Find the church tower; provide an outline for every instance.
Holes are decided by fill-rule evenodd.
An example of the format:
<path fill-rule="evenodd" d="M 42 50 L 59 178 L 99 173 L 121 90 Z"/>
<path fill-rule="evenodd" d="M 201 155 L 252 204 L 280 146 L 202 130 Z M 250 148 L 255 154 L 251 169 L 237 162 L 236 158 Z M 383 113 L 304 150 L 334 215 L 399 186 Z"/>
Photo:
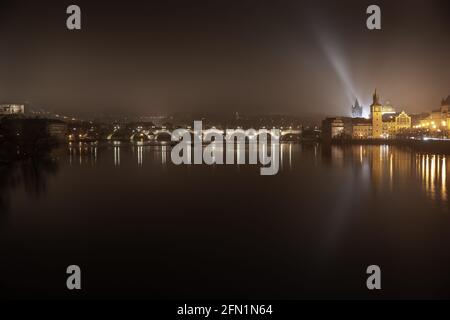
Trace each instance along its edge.
<path fill-rule="evenodd" d="M 358 99 L 356 99 L 355 103 L 352 107 L 352 117 L 355 118 L 361 118 L 362 116 L 362 106 L 360 106 Z"/>
<path fill-rule="evenodd" d="M 382 138 L 383 136 L 383 132 L 382 111 L 382 106 L 379 101 L 379 96 L 376 89 L 373 95 L 373 102 L 371 106 L 372 124 L 372 137 L 375 138 Z"/>

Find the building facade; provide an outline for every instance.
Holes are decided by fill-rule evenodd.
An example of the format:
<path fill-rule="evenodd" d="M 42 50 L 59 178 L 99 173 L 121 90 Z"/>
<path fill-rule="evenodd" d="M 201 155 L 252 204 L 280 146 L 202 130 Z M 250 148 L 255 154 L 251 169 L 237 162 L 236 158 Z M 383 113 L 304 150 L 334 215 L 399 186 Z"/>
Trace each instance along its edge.
<path fill-rule="evenodd" d="M 397 133 L 402 131 L 403 130 L 407 130 L 411 128 L 412 122 L 411 118 L 410 116 L 405 113 L 407 112 L 402 111 L 399 115 L 395 117 L 395 132 Z"/>
<path fill-rule="evenodd" d="M 380 104 L 379 99 L 379 94 L 378 96 L 377 91 L 375 88 L 375 91 L 373 95 L 373 101 L 371 106 L 372 126 L 372 137 L 377 139 L 382 138 L 383 138 L 383 106 Z"/>
<path fill-rule="evenodd" d="M 357 123 L 353 125 L 353 139 L 368 139 L 372 137 L 372 125 L 369 123 Z"/>
<path fill-rule="evenodd" d="M 323 136 L 326 139 L 340 139 L 344 138 L 361 139 L 385 139 L 394 137 L 403 131 L 410 129 L 412 124 L 412 118 L 405 112 L 396 113 L 394 108 L 387 102 L 385 106 L 380 103 L 380 98 L 376 89 L 373 95 L 373 101 L 371 105 L 371 118 L 367 119 L 360 117 L 352 117 L 354 118 L 342 117 L 328 118 L 324 120 L 322 124 Z M 353 116 L 357 114 L 355 106 L 361 107 L 357 100 L 352 108 L 352 113 L 355 109 Z M 450 120 L 446 123 L 450 124 Z"/>
<path fill-rule="evenodd" d="M 25 110 L 25 106 L 22 104 L 0 104 L 0 116 L 9 115 L 20 114 L 24 114 Z"/>
<path fill-rule="evenodd" d="M 450 131 L 450 94 L 446 99 L 442 99 L 440 108 L 431 112 L 427 117 L 423 117 L 416 126 L 416 128 L 425 129 L 438 132 L 446 131 L 446 132 Z"/>
<path fill-rule="evenodd" d="M 352 119 L 348 117 L 335 117 L 331 118 L 327 118 L 322 121 L 322 137 L 325 141 L 334 139 L 351 138 L 352 136 Z"/>

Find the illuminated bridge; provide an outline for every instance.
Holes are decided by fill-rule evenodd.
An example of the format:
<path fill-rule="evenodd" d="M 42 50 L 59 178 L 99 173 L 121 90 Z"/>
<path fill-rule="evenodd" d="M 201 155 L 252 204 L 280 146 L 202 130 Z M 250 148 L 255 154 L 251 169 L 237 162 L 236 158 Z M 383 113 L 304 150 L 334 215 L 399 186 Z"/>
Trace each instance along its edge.
<path fill-rule="evenodd" d="M 172 130 L 161 128 L 162 129 L 146 130 L 133 130 L 133 132 L 125 135 L 116 130 L 107 136 L 107 140 L 119 140 L 144 141 L 172 141 L 172 133 L 175 131 L 176 136 L 176 129 Z M 264 134 L 267 136 L 274 136 L 274 133 L 270 130 L 265 128 L 257 129 L 258 130 L 252 129 L 245 130 L 241 128 L 231 129 L 218 129 L 213 127 L 211 128 L 202 130 L 200 135 L 202 140 L 206 138 L 210 139 L 210 137 L 219 135 L 225 138 L 231 138 L 239 134 L 244 134 L 250 138 Z M 280 130 L 280 139 L 289 138 L 299 138 L 302 132 L 301 128 L 295 128 L 289 127 L 287 128 L 272 128 Z M 188 131 L 192 136 L 196 133 L 190 128 L 180 128 Z M 182 139 L 180 135 L 178 139 Z"/>

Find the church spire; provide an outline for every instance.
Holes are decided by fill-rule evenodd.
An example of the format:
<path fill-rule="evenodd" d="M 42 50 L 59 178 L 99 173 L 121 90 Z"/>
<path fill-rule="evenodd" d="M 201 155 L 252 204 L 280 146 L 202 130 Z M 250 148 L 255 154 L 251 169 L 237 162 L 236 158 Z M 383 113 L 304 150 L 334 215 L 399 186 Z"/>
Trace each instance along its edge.
<path fill-rule="evenodd" d="M 352 117 L 354 118 L 358 118 L 362 117 L 362 113 L 363 109 L 359 102 L 357 98 L 355 98 L 355 103 L 352 107 Z"/>
<path fill-rule="evenodd" d="M 373 105 L 380 105 L 379 100 L 379 96 L 377 92 L 377 91 L 376 87 L 373 95 Z"/>

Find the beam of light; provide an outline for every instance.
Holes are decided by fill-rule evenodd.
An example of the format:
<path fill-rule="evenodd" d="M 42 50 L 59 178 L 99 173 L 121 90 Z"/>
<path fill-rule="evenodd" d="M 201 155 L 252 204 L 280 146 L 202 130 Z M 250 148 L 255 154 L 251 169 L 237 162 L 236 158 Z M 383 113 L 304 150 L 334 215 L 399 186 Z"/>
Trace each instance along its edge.
<path fill-rule="evenodd" d="M 346 95 L 347 99 L 348 110 L 348 114 L 351 115 L 350 107 L 355 103 L 355 99 L 358 99 L 359 103 L 363 106 L 363 116 L 368 118 L 369 114 L 368 106 L 370 105 L 368 100 L 358 93 L 354 86 L 353 81 L 343 55 L 338 45 L 333 41 L 331 37 L 322 32 L 318 33 L 318 37 L 321 48 L 334 71 L 338 77 Z"/>

